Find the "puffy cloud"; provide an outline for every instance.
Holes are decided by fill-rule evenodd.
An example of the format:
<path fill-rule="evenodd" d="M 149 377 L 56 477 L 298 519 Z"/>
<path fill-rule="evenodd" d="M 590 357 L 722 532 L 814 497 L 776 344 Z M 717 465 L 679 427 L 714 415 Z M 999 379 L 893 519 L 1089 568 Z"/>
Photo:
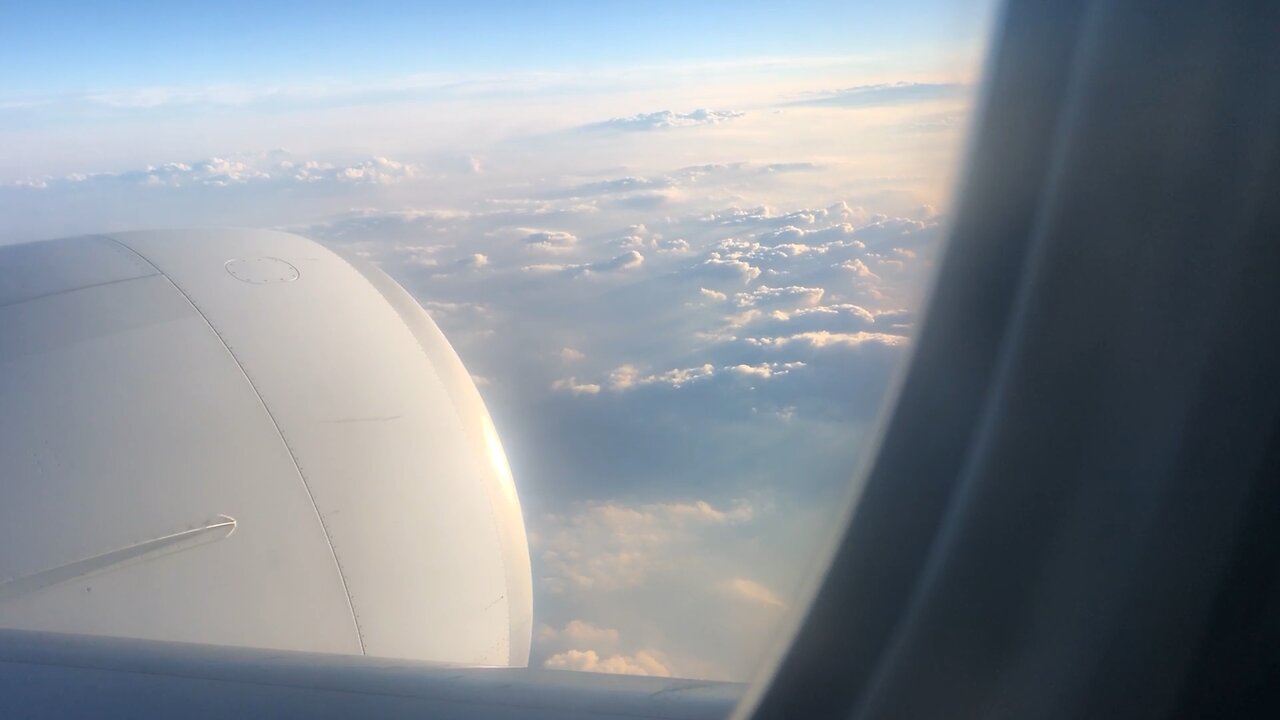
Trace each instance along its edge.
<path fill-rule="evenodd" d="M 560 629 L 544 624 L 539 627 L 535 638 L 544 647 L 558 649 L 573 648 L 596 651 L 609 654 L 618 652 L 621 644 L 620 632 L 615 628 L 602 627 L 582 619 L 572 619 Z"/>
<path fill-rule="evenodd" d="M 800 243 L 786 243 L 772 246 L 773 253 L 779 254 L 783 257 L 792 257 L 809 254 L 825 254 L 830 248 L 825 245 L 819 245 L 813 246 Z"/>
<path fill-rule="evenodd" d="M 781 348 L 791 342 L 811 349 L 825 347 L 834 343 L 852 347 L 859 344 L 856 340 L 860 337 L 866 342 L 865 334 L 893 336 L 886 341 L 890 344 L 896 344 L 911 331 L 912 314 L 901 310 L 872 311 L 860 305 L 849 303 L 832 304 L 775 309 L 764 311 L 750 307 L 741 312 L 725 315 L 720 331 L 704 335 L 707 340 L 722 343 L 737 341 L 740 334 L 750 335 L 741 341 L 755 348 Z"/>
<path fill-rule="evenodd" d="M 583 277 L 595 274 L 604 274 L 628 271 L 638 268 L 644 263 L 645 258 L 639 251 L 631 250 L 607 260 L 589 263 L 571 264 L 539 264 L 522 267 L 523 271 L 535 273 L 559 273 L 568 274 L 575 277 Z"/>
<path fill-rule="evenodd" d="M 660 254 L 669 253 L 686 253 L 690 251 L 691 247 L 690 243 L 682 238 L 666 239 L 663 235 L 651 232 L 643 225 L 629 227 L 630 232 L 621 242 L 622 248 L 633 249 L 646 249 L 654 251 Z"/>
<path fill-rule="evenodd" d="M 718 252 L 713 252 L 699 264 L 690 269 L 691 273 L 697 276 L 737 280 L 743 283 L 749 283 L 761 275 L 761 270 L 742 260 L 724 257 Z"/>
<path fill-rule="evenodd" d="M 877 344 L 889 346 L 905 346 L 909 341 L 909 337 L 894 334 L 869 332 L 835 333 L 824 331 L 805 332 L 783 337 L 755 337 L 745 339 L 748 344 L 761 347 L 780 348 L 796 343 L 804 344 L 812 348 L 823 348 L 831 346 L 855 347 L 867 344 Z"/>
<path fill-rule="evenodd" d="M 622 390 L 631 388 L 638 384 L 638 380 L 641 376 L 638 369 L 632 365 L 628 364 L 617 367 L 610 373 L 609 380 L 610 386 L 614 389 Z"/>
<path fill-rule="evenodd" d="M 712 376 L 716 370 L 714 366 L 708 363 L 695 367 L 674 369 L 655 375 L 645 376 L 637 379 L 634 384 L 643 385 L 658 383 L 677 388 L 695 381 Z"/>
<path fill-rule="evenodd" d="M 718 125 L 743 116 L 745 113 L 734 111 L 719 111 L 704 109 L 698 109 L 687 113 L 680 113 L 666 110 L 610 119 L 587 127 L 596 130 L 646 131 Z"/>
<path fill-rule="evenodd" d="M 855 276 L 861 278 L 873 280 L 879 280 L 879 276 L 872 272 L 862 259 L 854 258 L 838 264 L 837 267 L 847 270 Z"/>
<path fill-rule="evenodd" d="M 727 329 L 738 329 L 754 323 L 765 315 L 761 310 L 750 308 L 738 313 L 727 316 L 724 321 Z"/>
<path fill-rule="evenodd" d="M 859 305 L 846 303 L 787 309 L 776 309 L 768 313 L 753 311 L 727 317 L 725 321 L 726 327 L 734 329 L 750 326 L 750 332 L 756 335 L 795 335 L 803 332 L 824 331 L 842 333 L 877 330 L 901 332 L 907 328 L 902 317 L 893 312 L 875 313 Z"/>
<path fill-rule="evenodd" d="M 657 653 L 650 651 L 640 651 L 633 655 L 614 655 L 602 658 L 594 651 L 570 650 L 550 657 L 542 664 L 545 668 L 616 674 L 668 677 L 674 675 Z"/>
<path fill-rule="evenodd" d="M 722 302 L 726 300 L 727 296 L 725 293 L 706 288 L 700 288 L 699 291 L 701 296 L 711 301 Z"/>
<path fill-rule="evenodd" d="M 616 501 L 569 504 L 562 512 L 532 516 L 531 545 L 537 589 L 542 599 L 542 624 L 536 631 L 531 664 L 568 669 L 628 672 L 647 655 L 678 677 L 737 678 L 753 664 L 754 649 L 744 655 L 741 650 L 763 642 L 778 616 L 766 606 L 732 592 L 733 578 L 749 577 L 765 588 L 764 581 L 791 588 L 793 580 L 761 568 L 762 562 L 778 549 L 771 546 L 745 556 L 723 554 L 760 532 L 759 522 L 772 516 L 745 501 L 712 504 L 702 499 L 679 502 L 627 503 Z M 700 619 L 697 624 L 672 632 L 670 616 Z M 644 667 L 647 672 L 661 674 L 657 668 Z M 711 643 L 717 650 L 709 653 L 705 643 Z"/>
<path fill-rule="evenodd" d="M 864 208 L 851 206 L 843 201 L 824 208 L 807 208 L 781 213 L 768 206 L 764 205 L 746 208 L 732 207 L 714 211 L 703 216 L 703 222 L 725 226 L 736 226 L 762 229 L 791 227 L 795 229 L 823 222 L 838 224 L 863 223 L 868 215 Z"/>
<path fill-rule="evenodd" d="M 857 228 L 854 235 L 869 247 L 876 249 L 903 247 L 907 244 L 931 243 L 936 239 L 932 232 L 938 230 L 939 224 L 935 219 L 917 220 L 910 218 L 877 215 L 872 218 L 870 222 Z"/>
<path fill-rule="evenodd" d="M 583 383 L 579 383 L 575 377 L 571 377 L 564 379 L 560 379 L 553 382 L 551 386 L 551 390 L 569 392 L 575 395 L 594 395 L 599 393 L 601 389 L 600 384 Z"/>
<path fill-rule="evenodd" d="M 419 171 L 417 166 L 383 157 L 374 157 L 355 164 L 328 168 L 328 173 L 321 172 L 318 179 L 312 170 L 304 169 L 293 177 L 298 180 L 309 181 L 331 177 L 343 182 L 362 184 L 390 185 L 415 177 Z"/>
<path fill-rule="evenodd" d="M 865 308 L 854 304 L 840 304 L 801 308 L 784 315 L 781 319 L 786 320 L 809 317 L 825 317 L 847 315 L 866 323 L 875 323 L 878 316 Z M 897 317 L 896 313 L 891 312 L 880 314 L 892 317 Z"/>
<path fill-rule="evenodd" d="M 639 251 L 631 250 L 613 258 L 611 260 L 590 264 L 583 266 L 589 272 L 610 272 L 634 269 L 640 267 L 643 263 L 645 258 Z"/>
<path fill-rule="evenodd" d="M 560 357 L 563 362 L 570 363 L 580 361 L 585 358 L 585 353 L 570 347 L 563 347 L 560 352 Z"/>
<path fill-rule="evenodd" d="M 461 267 L 472 269 L 479 269 L 488 266 L 490 261 L 487 255 L 480 253 L 474 253 L 458 262 Z"/>
<path fill-rule="evenodd" d="M 523 239 L 528 246 L 533 248 L 555 252 L 571 249 L 579 240 L 574 234 L 562 231 L 521 229 L 522 232 L 526 233 Z"/>
<path fill-rule="evenodd" d="M 609 389 L 616 392 L 624 392 L 648 386 L 662 386 L 676 389 L 726 373 L 742 377 L 765 379 L 783 375 L 806 366 L 803 361 L 762 363 L 753 365 L 743 363 L 718 367 L 710 363 L 684 368 L 677 368 L 658 373 L 645 374 L 633 365 L 627 364 L 619 366 L 609 373 L 607 381 Z M 587 394 L 594 395 L 600 393 L 601 385 L 596 383 L 588 384 L 580 383 L 575 377 L 554 381 L 552 390 L 566 391 L 578 395 Z M 763 347 L 782 346 L 789 338 L 749 338 L 747 342 Z"/>
<path fill-rule="evenodd" d="M 704 500 L 689 502 L 651 503 L 635 506 L 611 502 L 576 504 L 567 514 L 555 513 L 540 518 L 539 525 L 542 529 L 532 541 L 542 573 L 540 586 L 553 594 L 575 590 L 615 591 L 642 585 L 652 573 L 670 569 L 671 548 L 695 543 L 709 532 L 752 521 L 754 508 L 744 500 L 736 501 L 726 508 L 717 508 Z"/>
<path fill-rule="evenodd" d="M 805 228 L 789 225 L 763 233 L 759 237 L 760 242 L 776 249 L 785 249 L 792 250 L 791 254 L 818 253 L 826 252 L 833 246 L 838 247 L 849 246 L 861 249 L 866 246 L 855 237 L 860 224 L 842 221 L 815 228 Z M 821 216 L 814 214 L 814 224 L 820 224 L 822 220 Z"/>
<path fill-rule="evenodd" d="M 731 579 L 729 586 L 735 596 L 746 601 L 770 608 L 783 608 L 786 604 L 778 595 L 768 588 L 758 582 L 745 578 L 739 577 Z"/>
<path fill-rule="evenodd" d="M 265 183 L 288 184 L 310 184 L 319 183 L 369 185 L 391 185 L 420 176 L 422 169 L 417 165 L 377 156 L 348 163 L 334 163 L 311 159 L 300 159 L 282 149 L 265 153 L 241 153 L 193 161 L 173 161 L 120 172 L 75 173 L 59 177 L 46 177 L 21 181 L 16 185 L 39 189 L 92 185 L 102 186 L 111 185 L 160 188 L 221 187 Z"/>
<path fill-rule="evenodd" d="M 754 512 L 750 504 L 744 501 L 735 502 L 728 510 L 719 510 L 704 500 L 698 500 L 691 503 L 669 503 L 653 506 L 673 518 L 682 519 L 690 519 L 717 524 L 745 522 L 753 517 Z"/>
<path fill-rule="evenodd" d="M 562 639 L 575 646 L 588 646 L 596 649 L 617 647 L 619 643 L 619 632 L 615 629 L 598 627 L 588 622 L 575 619 L 566 624 L 561 634 Z"/>
<path fill-rule="evenodd" d="M 716 371 L 715 366 L 708 364 L 687 368 L 679 368 L 666 371 L 661 373 L 644 375 L 639 372 L 634 365 L 621 365 L 610 373 L 609 383 L 612 390 L 626 390 L 647 385 L 661 384 L 675 388 L 679 388 L 685 385 L 714 375 Z"/>
<path fill-rule="evenodd" d="M 739 307 L 747 307 L 794 306 L 807 307 L 818 305 L 824 296 L 825 290 L 820 287 L 789 286 L 785 287 L 771 287 L 763 285 L 749 292 L 736 294 L 735 301 Z"/>
<path fill-rule="evenodd" d="M 805 367 L 805 363 L 801 361 L 780 363 L 763 363 L 756 365 L 740 364 L 727 367 L 728 371 L 747 378 L 766 379 L 787 374 L 793 370 Z"/>

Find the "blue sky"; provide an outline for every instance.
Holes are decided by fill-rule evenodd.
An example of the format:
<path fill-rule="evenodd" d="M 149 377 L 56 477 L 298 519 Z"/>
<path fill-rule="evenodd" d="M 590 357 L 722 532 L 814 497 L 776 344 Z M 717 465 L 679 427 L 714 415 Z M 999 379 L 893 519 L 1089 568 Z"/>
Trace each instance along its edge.
<path fill-rule="evenodd" d="M 942 47 L 971 46 L 985 18 L 985 3 L 912 0 L 901 2 L 722 2 L 525 2 L 451 3 L 385 2 L 235 2 L 214 3 L 132 2 L 71 2 L 9 3 L 0 16 L 0 84 L 6 96 L 164 85 L 297 81 L 319 77 L 365 79 L 425 72 L 476 72 L 721 60 L 749 57 L 803 57 L 845 55 L 905 57 Z"/>
<path fill-rule="evenodd" d="M 413 3 L 13 4 L 0 17 L 0 243 L 157 227 L 243 226 L 287 229 L 374 261 L 410 291 L 440 325 L 474 376 L 504 441 L 526 513 L 535 578 L 535 666 L 746 679 L 798 597 L 811 558 L 824 540 L 894 374 L 906 356 L 946 220 L 993 8 L 991 0 L 910 2 L 468 3 L 442 9 Z"/>

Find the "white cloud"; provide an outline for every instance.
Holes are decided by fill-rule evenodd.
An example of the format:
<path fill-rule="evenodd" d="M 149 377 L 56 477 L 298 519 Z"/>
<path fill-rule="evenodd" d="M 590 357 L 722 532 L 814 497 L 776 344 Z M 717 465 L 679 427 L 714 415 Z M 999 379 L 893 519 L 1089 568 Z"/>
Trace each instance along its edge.
<path fill-rule="evenodd" d="M 635 250 L 631 250 L 613 258 L 611 260 L 590 264 L 583 266 L 588 272 L 611 272 L 635 269 L 642 265 L 645 259 L 641 253 Z"/>
<path fill-rule="evenodd" d="M 774 315 L 782 315 L 779 319 L 784 320 L 821 316 L 836 316 L 847 314 L 867 323 L 874 323 L 877 317 L 874 313 L 861 306 L 854 304 L 839 304 L 835 305 L 825 305 L 799 308 L 786 313 L 776 311 Z"/>
<path fill-rule="evenodd" d="M 639 251 L 631 250 L 607 260 L 589 263 L 571 264 L 540 264 L 525 266 L 521 270 L 536 273 L 564 273 L 576 277 L 584 277 L 594 274 L 604 274 L 629 271 L 639 268 L 644 262 L 645 258 Z"/>
<path fill-rule="evenodd" d="M 761 274 L 761 270 L 742 260 L 723 257 L 719 252 L 713 252 L 705 259 L 691 270 L 694 274 L 712 278 L 723 278 L 737 280 L 745 284 L 757 279 Z"/>
<path fill-rule="evenodd" d="M 333 168 L 332 176 L 340 181 L 361 184 L 391 185 L 412 178 L 419 173 L 417 166 L 383 157 L 374 157 L 355 164 Z"/>
<path fill-rule="evenodd" d="M 843 262 L 837 265 L 839 268 L 850 271 L 856 277 L 873 280 L 880 280 L 879 276 L 872 272 L 868 266 L 860 259 L 855 258 Z"/>
<path fill-rule="evenodd" d="M 810 307 L 820 304 L 826 290 L 820 287 L 791 286 L 783 287 L 762 286 L 745 293 L 738 293 L 735 297 L 736 304 L 740 307 L 764 307 L 781 305 L 792 306 Z"/>
<path fill-rule="evenodd" d="M 826 331 L 836 333 L 846 333 L 862 331 L 900 333 L 907 329 L 903 316 L 897 312 L 887 311 L 876 313 L 860 305 L 849 303 L 832 304 L 771 310 L 767 313 L 751 309 L 742 313 L 729 315 L 724 319 L 726 329 L 735 330 L 750 326 L 750 332 L 756 336 L 790 336 L 805 332 Z"/>
<path fill-rule="evenodd" d="M 739 577 L 730 580 L 729 586 L 735 596 L 749 602 L 770 608 L 783 608 L 786 604 L 776 593 L 759 583 L 746 578 Z"/>
<path fill-rule="evenodd" d="M 703 222 L 726 226 L 742 226 L 763 229 L 791 228 L 786 233 L 793 233 L 802 228 L 822 222 L 833 223 L 835 227 L 847 224 L 860 224 L 866 221 L 869 215 L 864 208 L 852 206 L 842 201 L 823 208 L 803 208 L 788 212 L 780 212 L 766 204 L 746 208 L 734 206 L 709 213 L 703 216 Z"/>
<path fill-rule="evenodd" d="M 806 363 L 799 361 L 781 363 L 763 363 L 756 365 L 740 364 L 731 366 L 726 369 L 740 376 L 759 379 L 767 379 L 777 376 L 785 375 L 793 370 L 805 367 Z"/>
<path fill-rule="evenodd" d="M 93 185 L 112 185 L 160 188 L 226 187 L 250 184 L 311 184 L 322 183 L 356 185 L 392 185 L 421 176 L 422 168 L 418 165 L 379 156 L 344 163 L 298 158 L 284 149 L 261 153 L 239 153 L 193 161 L 172 161 L 119 172 L 75 173 L 57 177 L 45 177 L 18 181 L 17 185 L 45 190 L 58 187 Z"/>
<path fill-rule="evenodd" d="M 560 357 L 563 362 L 570 363 L 583 360 L 586 357 L 584 353 L 571 347 L 563 347 L 560 352 Z"/>
<path fill-rule="evenodd" d="M 628 389 L 637 385 L 641 376 L 638 369 L 634 366 L 629 364 L 616 367 L 610 374 L 609 379 L 609 383 L 612 388 L 616 390 Z"/>
<path fill-rule="evenodd" d="M 687 502 L 652 503 L 635 506 L 613 502 L 576 504 L 567 514 L 552 514 L 541 518 L 542 531 L 531 542 L 538 556 L 543 575 L 540 582 L 543 589 L 554 594 L 570 591 L 617 591 L 642 585 L 652 573 L 668 569 L 675 556 L 670 553 L 671 548 L 695 546 L 709 532 L 751 521 L 756 511 L 748 502 L 739 500 L 724 508 L 717 508 L 704 500 Z"/>
<path fill-rule="evenodd" d="M 521 228 L 520 231 L 526 233 L 523 240 L 529 247 L 546 251 L 557 252 L 567 250 L 577 244 L 578 238 L 573 234 L 568 232 L 551 230 L 538 230 Z"/>
<path fill-rule="evenodd" d="M 569 650 L 549 657 L 543 664 L 544 668 L 615 674 L 668 677 L 674 674 L 655 651 L 640 651 L 632 655 L 614 655 L 603 658 L 593 650 Z"/>
<path fill-rule="evenodd" d="M 690 244 L 682 238 L 665 239 L 660 236 L 645 238 L 633 235 L 623 239 L 623 247 L 634 249 L 648 249 L 661 254 L 672 253 L 685 253 L 691 250 Z"/>
<path fill-rule="evenodd" d="M 581 619 L 572 619 L 560 629 L 544 624 L 538 628 L 537 639 L 540 644 L 546 647 L 588 649 L 603 653 L 617 653 L 620 647 L 620 633 L 614 628 L 602 627 Z"/>
<path fill-rule="evenodd" d="M 906 345 L 909 341 L 908 337 L 894 334 L 870 332 L 835 333 L 824 331 L 805 332 L 783 337 L 769 337 L 747 338 L 746 342 L 751 345 L 762 347 L 779 348 L 795 343 L 804 344 L 813 348 L 822 348 L 832 346 L 856 347 L 867 343 L 891 346 Z"/>
<path fill-rule="evenodd" d="M 753 516 L 754 512 L 750 504 L 743 501 L 736 502 L 727 510 L 719 510 L 704 500 L 698 500 L 691 503 L 666 503 L 649 507 L 666 513 L 675 518 L 692 519 L 716 524 L 735 523 L 749 521 Z"/>
<path fill-rule="evenodd" d="M 463 259 L 458 263 L 464 268 L 477 269 L 483 268 L 489 265 L 489 259 L 487 255 L 480 253 L 475 253 Z"/>
<path fill-rule="evenodd" d="M 596 649 L 617 647 L 619 643 L 619 632 L 615 629 L 598 627 L 588 622 L 576 619 L 567 623 L 562 633 L 563 639 L 572 645 L 580 647 L 585 646 Z"/>
<path fill-rule="evenodd" d="M 733 330 L 741 328 L 751 324 L 763 317 L 762 311 L 758 309 L 750 308 L 740 312 L 727 316 L 724 321 L 727 328 Z"/>
<path fill-rule="evenodd" d="M 809 254 L 825 254 L 831 248 L 826 245 L 809 245 L 802 243 L 787 243 L 771 246 L 773 253 L 781 255 L 783 257 L 792 257 Z"/>
<path fill-rule="evenodd" d="M 551 389 L 555 391 L 564 391 L 569 392 L 575 395 L 594 395 L 599 393 L 602 387 L 598 384 L 584 383 L 579 383 L 575 377 L 570 377 L 565 379 L 558 379 L 552 383 Z"/>
<path fill-rule="evenodd" d="M 619 393 L 647 386 L 663 386 L 675 389 L 714 377 L 723 372 L 742 377 L 765 379 L 784 375 L 807 366 L 803 361 L 750 364 L 743 363 L 719 367 L 709 363 L 685 368 L 677 368 L 658 373 L 644 374 L 635 365 L 627 364 L 619 366 L 610 372 L 607 381 L 609 389 Z M 573 377 L 556 381 L 553 385 L 554 390 L 570 391 L 574 394 L 599 394 L 601 384 L 583 384 Z M 785 345 L 789 338 L 749 338 L 747 343 L 760 347 Z"/>
<path fill-rule="evenodd" d="M 612 390 L 627 390 L 642 386 L 658 384 L 678 388 L 690 383 L 715 375 L 716 369 L 714 365 L 708 363 L 698 366 L 686 368 L 678 368 L 655 374 L 642 375 L 634 365 L 621 365 L 610 373 L 609 384 Z"/>
<path fill-rule="evenodd" d="M 691 246 L 689 242 L 682 238 L 666 238 L 661 234 L 650 231 L 644 224 L 631 226 L 627 235 L 621 240 L 620 245 L 623 249 L 638 250 L 649 250 L 661 254 L 673 253 L 678 254 L 690 252 Z"/>
<path fill-rule="evenodd" d="M 716 370 L 715 366 L 707 363 L 702 365 L 688 368 L 680 368 L 669 370 L 660 374 L 642 377 L 638 380 L 638 384 L 662 384 L 677 388 L 695 381 L 712 376 Z"/>
<path fill-rule="evenodd" d="M 716 302 L 722 302 L 727 299 L 727 295 L 722 292 L 705 288 L 700 288 L 700 293 L 703 297 Z"/>

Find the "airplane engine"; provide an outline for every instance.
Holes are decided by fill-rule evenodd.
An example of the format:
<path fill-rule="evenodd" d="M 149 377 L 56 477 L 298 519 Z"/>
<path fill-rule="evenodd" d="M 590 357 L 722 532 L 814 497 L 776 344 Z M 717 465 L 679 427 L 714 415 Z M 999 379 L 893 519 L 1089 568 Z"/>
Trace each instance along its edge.
<path fill-rule="evenodd" d="M 413 298 L 380 270 L 291 233 L 241 230 L 196 230 L 123 233 L 0 246 L 0 627 L 333 653 L 349 653 L 471 665 L 526 666 L 531 642 L 531 581 L 529 553 L 518 497 L 497 433 L 473 382 L 445 337 Z"/>

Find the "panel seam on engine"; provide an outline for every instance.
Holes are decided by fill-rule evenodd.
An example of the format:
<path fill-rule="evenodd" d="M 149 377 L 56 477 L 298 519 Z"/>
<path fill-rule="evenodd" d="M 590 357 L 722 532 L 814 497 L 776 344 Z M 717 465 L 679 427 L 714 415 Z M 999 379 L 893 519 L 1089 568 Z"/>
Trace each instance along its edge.
<path fill-rule="evenodd" d="M 172 278 L 148 258 L 127 244 L 113 237 L 99 234 L 102 239 L 111 241 L 139 258 L 154 269 L 162 277 L 184 298 L 222 345 L 243 376 L 261 405 L 277 434 L 293 465 L 322 530 L 334 562 L 357 636 L 357 640 L 361 655 L 367 654 L 362 630 L 343 568 L 326 523 L 299 462 L 280 425 L 261 392 L 239 358 L 212 322 L 186 291 L 181 288 Z"/>

